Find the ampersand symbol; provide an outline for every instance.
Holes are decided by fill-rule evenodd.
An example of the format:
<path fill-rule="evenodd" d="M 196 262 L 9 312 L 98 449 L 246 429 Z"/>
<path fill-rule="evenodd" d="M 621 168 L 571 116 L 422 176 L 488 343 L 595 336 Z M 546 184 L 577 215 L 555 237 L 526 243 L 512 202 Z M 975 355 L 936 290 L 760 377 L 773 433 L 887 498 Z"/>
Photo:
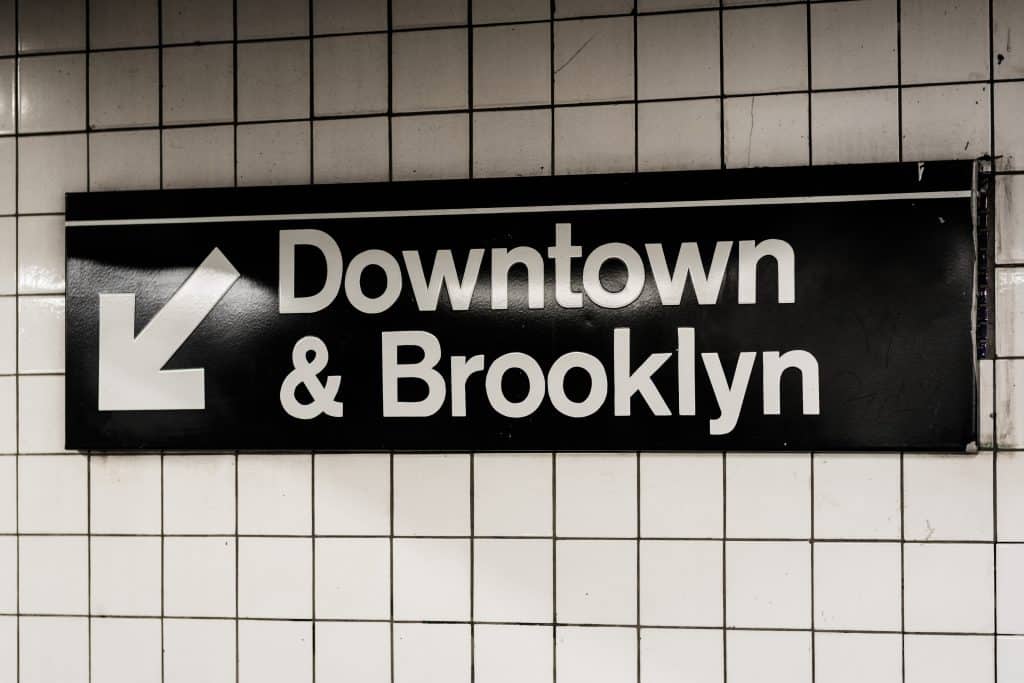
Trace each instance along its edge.
<path fill-rule="evenodd" d="M 292 363 L 294 368 L 286 377 L 280 389 L 280 401 L 283 408 L 290 416 L 307 421 L 325 413 L 333 417 L 343 417 L 343 402 L 334 400 L 340 388 L 341 377 L 336 375 L 328 376 L 322 385 L 317 375 L 326 368 L 329 354 L 326 346 L 322 340 L 313 336 L 306 336 L 296 343 L 292 352 Z M 296 391 L 300 385 L 304 386 L 312 398 L 311 403 L 300 403 L 296 397 Z M 308 356 L 311 351 L 313 355 L 311 360 Z"/>

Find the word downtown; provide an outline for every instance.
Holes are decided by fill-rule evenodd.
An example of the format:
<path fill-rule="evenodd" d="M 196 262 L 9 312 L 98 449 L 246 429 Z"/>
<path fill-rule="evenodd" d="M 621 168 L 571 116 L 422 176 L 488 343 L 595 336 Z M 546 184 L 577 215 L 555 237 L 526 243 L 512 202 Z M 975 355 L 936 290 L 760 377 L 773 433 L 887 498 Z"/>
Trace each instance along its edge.
<path fill-rule="evenodd" d="M 387 311 L 401 298 L 407 282 L 420 312 L 438 311 L 444 289 L 451 311 L 466 311 L 482 300 L 475 296 L 484 260 L 489 255 L 489 308 L 508 310 L 510 282 L 525 289 L 526 308 L 540 309 L 553 304 L 563 309 L 583 309 L 585 299 L 604 309 L 624 309 L 637 302 L 650 278 L 662 307 L 679 307 L 688 282 L 699 305 L 716 305 L 734 254 L 738 304 L 757 304 L 757 270 L 762 260 L 773 259 L 777 276 L 777 303 L 795 303 L 795 257 L 791 244 L 779 239 L 716 242 L 707 270 L 696 242 L 669 249 L 659 243 L 644 244 L 644 254 L 624 243 L 602 243 L 584 256 L 581 246 L 572 244 L 572 224 L 560 223 L 555 226 L 555 238 L 544 254 L 532 247 L 470 249 L 461 272 L 450 249 L 435 250 L 429 272 L 419 251 L 401 251 L 401 261 L 390 252 L 372 248 L 356 254 L 345 264 L 339 244 L 325 232 L 313 229 L 280 230 L 279 312 L 283 314 L 309 314 L 328 308 L 341 294 L 358 311 L 371 316 Z M 446 361 L 438 337 L 424 330 L 381 331 L 383 417 L 429 417 L 445 411 L 454 417 L 467 417 L 467 383 L 474 374 L 483 373 L 486 398 L 494 411 L 508 418 L 527 418 L 540 408 L 546 398 L 557 412 L 569 418 L 586 418 L 598 412 L 611 399 L 615 416 L 631 416 L 637 395 L 655 416 L 695 416 L 698 361 L 694 327 L 677 327 L 675 349 L 651 354 L 638 365 L 631 364 L 629 328 L 613 329 L 613 355 L 610 366 L 594 355 L 577 351 L 565 352 L 545 369 L 529 354 L 512 351 L 495 357 L 451 355 Z M 717 352 L 700 352 L 698 362 L 712 389 L 719 416 L 708 421 L 711 435 L 729 434 L 737 424 L 759 352 L 761 357 L 764 415 L 781 415 L 781 378 L 788 369 L 801 374 L 803 415 L 819 415 L 819 370 L 816 358 L 806 350 L 741 351 L 730 379 Z M 338 377 L 328 377 L 311 404 L 299 402 L 293 392 L 298 381 L 290 376 L 281 389 L 282 407 L 295 418 L 310 419 L 326 412 L 338 418 L 344 414 Z M 321 291 L 307 296 L 295 295 L 296 247 L 316 247 L 327 264 Z M 313 351 L 316 373 L 326 366 L 327 345 L 315 337 L 304 337 L 293 350 L 294 375 Z M 654 383 L 654 374 L 672 365 L 677 376 L 677 395 L 666 398 Z M 526 378 L 526 396 L 512 400 L 503 389 L 503 378 L 514 371 Z M 565 379 L 571 370 L 589 375 L 587 396 L 568 396 Z M 601 270 L 615 261 L 621 266 L 620 288 L 611 292 L 602 282 Z M 413 401 L 399 398 L 399 382 L 419 382 L 426 395 Z M 375 270 L 382 276 L 383 290 L 369 294 L 363 289 L 363 274 Z M 545 255 L 553 263 L 553 291 L 546 291 Z M 581 290 L 574 289 L 574 268 L 582 258 Z M 525 280 L 509 276 L 513 268 L 526 274 Z M 416 347 L 420 353 L 399 352 L 405 347 Z M 420 358 L 416 362 L 400 361 L 399 356 Z M 648 309 L 637 315 L 653 315 Z"/>

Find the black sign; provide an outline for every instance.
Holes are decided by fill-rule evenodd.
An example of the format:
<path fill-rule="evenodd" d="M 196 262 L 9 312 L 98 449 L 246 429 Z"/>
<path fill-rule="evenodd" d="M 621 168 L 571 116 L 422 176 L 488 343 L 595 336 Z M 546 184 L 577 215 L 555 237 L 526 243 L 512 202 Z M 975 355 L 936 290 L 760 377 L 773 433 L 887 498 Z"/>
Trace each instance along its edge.
<path fill-rule="evenodd" d="M 76 449 L 445 450 L 754 450 L 969 449 L 977 436 L 973 320 L 975 264 L 970 163 L 947 163 L 297 187 L 68 194 L 67 446 Z"/>

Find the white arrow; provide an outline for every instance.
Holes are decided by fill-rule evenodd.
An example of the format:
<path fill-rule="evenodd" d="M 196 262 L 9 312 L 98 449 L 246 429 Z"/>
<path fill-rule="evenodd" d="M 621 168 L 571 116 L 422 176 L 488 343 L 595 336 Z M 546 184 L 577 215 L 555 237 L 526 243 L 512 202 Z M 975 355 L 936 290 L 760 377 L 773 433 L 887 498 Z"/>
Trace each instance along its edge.
<path fill-rule="evenodd" d="M 136 337 L 135 331 L 135 294 L 99 294 L 99 354 L 98 409 L 102 411 L 153 410 L 200 410 L 205 408 L 204 370 L 200 368 L 171 370 L 161 369 L 193 332 L 238 278 L 239 274 L 219 249 L 215 248 Z"/>

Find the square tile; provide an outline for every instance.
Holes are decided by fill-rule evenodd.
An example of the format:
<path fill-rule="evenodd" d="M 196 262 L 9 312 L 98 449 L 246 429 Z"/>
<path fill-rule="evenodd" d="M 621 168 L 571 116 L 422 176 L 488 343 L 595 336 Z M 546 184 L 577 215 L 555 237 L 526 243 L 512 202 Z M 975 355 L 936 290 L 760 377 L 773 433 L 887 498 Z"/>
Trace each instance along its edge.
<path fill-rule="evenodd" d="M 392 99 L 394 110 L 402 112 L 459 109 L 468 106 L 468 78 L 467 33 L 465 29 L 416 31 L 393 34 L 392 40 Z"/>
<path fill-rule="evenodd" d="M 956 683 L 960 681 L 994 681 L 993 637 L 979 636 L 957 636 L 907 635 L 905 641 L 905 683 Z"/>
<path fill-rule="evenodd" d="M 15 533 L 18 510 L 16 493 L 18 484 L 18 463 L 15 456 L 0 456 L 0 534 Z"/>
<path fill-rule="evenodd" d="M 727 631 L 726 636 L 726 667 L 729 683 L 764 683 L 768 682 L 811 683 L 813 678 L 811 633 L 803 632 L 761 631 Z"/>
<path fill-rule="evenodd" d="M 807 61 L 807 31 L 806 8 L 798 5 L 731 10 L 723 13 L 723 55 L 725 92 L 731 94 L 768 92 L 784 90 L 801 90 L 807 87 L 808 70 Z"/>
<path fill-rule="evenodd" d="M 46 536 L 42 537 L 24 536 L 19 539 L 18 546 L 20 611 L 25 614 L 86 614 L 89 605 L 88 552 L 88 541 L 81 537 Z"/>
<path fill-rule="evenodd" d="M 163 501 L 164 529 L 166 534 L 233 534 L 235 529 L 235 455 L 190 455 L 165 455 L 163 463 Z"/>
<path fill-rule="evenodd" d="M 736 453 L 726 455 L 726 535 L 731 538 L 805 538 L 811 535 L 811 460 L 809 454 L 774 453 Z"/>
<path fill-rule="evenodd" d="M 905 625 L 907 631 L 940 632 L 992 632 L 994 628 L 993 619 L 993 552 L 988 545 L 943 543 L 939 544 L 907 543 L 904 547 Z"/>
<path fill-rule="evenodd" d="M 470 478 L 469 456 L 465 454 L 446 455 L 426 454 L 394 454 L 394 513 L 395 535 L 468 535 L 470 524 Z"/>
<path fill-rule="evenodd" d="M 994 129 L 995 133 L 994 154 L 998 157 L 996 164 L 998 170 L 1024 170 L 1024 134 L 1015 126 L 1017 113 L 1024 107 L 1024 82 L 1012 82 L 1010 83 L 996 83 L 994 94 Z"/>
<path fill-rule="evenodd" d="M 86 683 L 89 679 L 89 627 L 87 618 L 21 617 L 19 622 L 18 673 L 20 683 L 51 683 L 56 680 L 65 683 Z M 53 656 L 55 650 L 62 654 L 58 657 Z"/>
<path fill-rule="evenodd" d="M 238 37 L 243 39 L 309 35 L 310 30 L 309 25 L 309 0 L 237 0 L 237 25 Z"/>
<path fill-rule="evenodd" d="M 238 514 L 239 534 L 307 535 L 311 533 L 312 508 L 311 503 L 311 456 L 303 454 L 240 454 L 238 458 Z"/>
<path fill-rule="evenodd" d="M 164 187 L 169 188 L 232 186 L 235 178 L 234 157 L 235 152 L 234 131 L 232 126 L 167 129 L 162 131 Z"/>
<path fill-rule="evenodd" d="M 388 180 L 390 157 L 388 143 L 389 132 L 387 116 L 316 121 L 313 124 L 313 183 L 324 183 L 380 181 Z"/>
<path fill-rule="evenodd" d="M 996 353 L 1001 356 L 1024 356 L 1024 268 L 997 268 L 996 273 L 996 314 L 999 324 L 996 329 Z"/>
<path fill-rule="evenodd" d="M 0 536 L 0 612 L 7 614 L 16 614 L 18 610 L 18 537 L 12 536 Z M 0 647 L 0 653 L 4 648 Z"/>
<path fill-rule="evenodd" d="M 605 14 L 628 14 L 632 9 L 632 2 L 628 0 L 560 0 L 555 7 L 554 16 L 558 18 L 577 16 L 585 16 Z"/>
<path fill-rule="evenodd" d="M 17 220 L 12 217 L 2 217 L 0 221 L 0 295 L 10 295 L 15 293 L 17 288 L 16 242 L 17 234 Z"/>
<path fill-rule="evenodd" d="M 18 416 L 18 449 L 21 454 L 44 453 L 59 453 L 64 451 L 64 405 L 64 376 L 24 376 L 18 383 L 18 404 L 23 405 L 33 405 L 33 411 L 19 411 Z"/>
<path fill-rule="evenodd" d="M 992 36 L 995 70 L 994 77 L 999 78 L 1018 78 L 1024 76 L 1024 55 L 1019 51 L 1012 51 L 1012 37 L 1015 31 L 1020 35 L 1019 31 L 1024 29 L 1024 8 L 1015 0 L 994 0 L 992 7 L 992 14 L 993 32 Z"/>
<path fill-rule="evenodd" d="M 463 24 L 467 23 L 467 0 L 436 0 L 426 3 L 415 0 L 392 0 L 392 28 L 426 27 Z"/>
<path fill-rule="evenodd" d="M 91 0 L 89 10 L 90 47 L 94 49 L 115 48 L 155 45 L 158 41 L 158 0 Z"/>
<path fill-rule="evenodd" d="M 17 0 L 0 0 L 0 51 L 7 55 L 17 51 L 15 40 L 16 27 L 15 26 L 15 9 Z"/>
<path fill-rule="evenodd" d="M 164 539 L 164 577 L 163 581 L 164 613 L 168 616 L 234 618 L 236 611 L 235 592 L 236 551 L 234 538 L 190 538 L 173 537 Z"/>
<path fill-rule="evenodd" d="M 556 521 L 556 535 L 564 537 L 635 537 L 637 533 L 637 455 L 633 453 L 607 453 L 597 454 L 565 453 L 555 455 L 557 496 Z"/>
<path fill-rule="evenodd" d="M 271 683 L 286 680 L 293 683 L 311 683 L 313 676 L 312 624 L 308 622 L 262 621 L 241 621 L 238 628 L 239 679 L 254 683 Z"/>
<path fill-rule="evenodd" d="M 550 622 L 553 616 L 552 594 L 553 542 L 547 539 L 474 539 L 474 594 L 473 621 L 522 622 Z"/>
<path fill-rule="evenodd" d="M 646 99 L 684 97 L 717 96 L 720 90 L 719 15 L 713 12 L 695 12 L 640 17 L 637 21 L 637 81 L 638 97 Z"/>
<path fill-rule="evenodd" d="M 233 0 L 162 0 L 163 28 L 163 43 L 191 43 L 221 40 L 231 40 L 233 33 Z"/>
<path fill-rule="evenodd" d="M 724 679 L 724 658 L 723 631 L 713 630 L 667 629 L 642 629 L 640 636 L 640 667 L 644 683 L 676 683 L 680 681 L 700 681 L 704 683 L 722 683 Z"/>
<path fill-rule="evenodd" d="M 543 23 L 489 27 L 474 29 L 473 42 L 473 104 L 477 107 L 492 107 L 543 104 L 549 103 L 551 98 L 551 82 L 550 25 Z"/>
<path fill-rule="evenodd" d="M 556 627 L 557 679 L 560 683 L 637 683 L 637 641 L 635 629 L 602 627 Z"/>
<path fill-rule="evenodd" d="M 239 126 L 237 132 L 238 185 L 309 184 L 311 171 L 311 152 L 310 127 L 307 121 L 298 122 L 259 124 Z"/>
<path fill-rule="evenodd" d="M 638 166 L 640 171 L 716 169 L 720 167 L 721 160 L 720 127 L 721 123 L 720 102 L 716 99 L 640 103 L 638 114 Z"/>
<path fill-rule="evenodd" d="M 318 619 L 388 619 L 390 615 L 390 539 L 376 539 L 329 538 L 315 540 L 316 599 L 315 614 Z"/>
<path fill-rule="evenodd" d="M 157 619 L 94 619 L 91 625 L 91 671 L 93 679 L 99 681 L 130 680 L 137 683 L 162 683 L 161 622 Z"/>
<path fill-rule="evenodd" d="M 238 604 L 239 616 L 278 619 L 310 619 L 312 615 L 312 540 L 307 538 L 240 538 L 239 543 L 238 574 Z"/>
<path fill-rule="evenodd" d="M 33 216 L 18 218 L 18 293 L 23 294 L 44 294 L 65 292 L 65 230 L 63 216 Z"/>
<path fill-rule="evenodd" d="M 316 115 L 385 113 L 388 108 L 388 70 L 387 37 L 383 35 L 356 35 L 322 38 L 314 40 L 314 108 Z"/>
<path fill-rule="evenodd" d="M 551 6 L 549 0 L 520 0 L 515 3 L 510 3 L 505 0 L 472 0 L 473 21 L 477 24 L 522 21 L 542 20 L 550 18 Z"/>
<path fill-rule="evenodd" d="M 470 626 L 463 624 L 395 624 L 393 637 L 394 647 L 394 660 L 393 683 L 431 683 L 439 680 L 448 683 L 471 683 L 471 649 Z"/>
<path fill-rule="evenodd" d="M 313 0 L 313 29 L 316 34 L 367 31 L 386 31 L 388 21 L 387 10 L 387 0 Z"/>
<path fill-rule="evenodd" d="M 470 541 L 461 539 L 403 539 L 394 539 L 393 550 L 393 593 L 394 619 L 399 620 L 463 621 L 470 619 Z"/>
<path fill-rule="evenodd" d="M 989 152 L 989 138 L 990 122 L 988 85 L 966 85 L 911 88 L 903 90 L 903 149 L 905 160 L 972 159 Z"/>
<path fill-rule="evenodd" d="M 996 454 L 996 465 L 997 471 L 996 480 L 998 541 L 1024 541 L 1024 496 L 1019 495 L 1024 487 L 1024 452 L 1001 451 Z"/>
<path fill-rule="evenodd" d="M 1018 578 L 1024 574 L 1024 545 L 998 544 L 996 548 L 997 559 L 996 574 L 997 578 L 996 593 L 997 598 L 996 609 L 997 631 L 1004 633 L 1024 633 L 1024 590 Z"/>
<path fill-rule="evenodd" d="M 556 616 L 559 623 L 612 624 L 637 623 L 637 543 L 632 541 L 585 540 L 583 541 L 556 541 Z"/>
<path fill-rule="evenodd" d="M 390 683 L 391 634 L 389 624 L 376 622 L 315 622 L 317 648 L 315 677 L 319 681 L 359 681 L 363 683 Z"/>
<path fill-rule="evenodd" d="M 19 51 L 23 53 L 66 50 L 80 50 L 85 48 L 86 6 L 85 0 L 51 0 L 47 2 L 40 2 L 33 0 L 18 0 L 18 29 Z"/>
<path fill-rule="evenodd" d="M 473 177 L 497 177 L 549 175 L 551 171 L 551 110 L 479 111 L 473 115 L 474 137 Z"/>
<path fill-rule="evenodd" d="M 17 414 L 16 377 L 0 377 L 0 453 L 15 453 L 17 449 Z"/>
<path fill-rule="evenodd" d="M 990 449 L 995 447 L 994 424 L 994 398 L 995 394 L 994 381 L 994 359 L 983 359 L 978 362 L 978 396 L 979 425 L 978 444 L 980 448 Z"/>
<path fill-rule="evenodd" d="M 90 542 L 90 612 L 96 615 L 142 616 L 159 616 L 161 612 L 161 538 L 120 537 L 91 537 Z"/>
<path fill-rule="evenodd" d="M 0 675 L 7 681 L 16 681 L 18 673 L 18 658 L 17 654 L 18 646 L 18 617 L 0 617 Z"/>
<path fill-rule="evenodd" d="M 479 536 L 495 535 L 522 536 L 551 536 L 553 528 L 551 504 L 553 463 L 551 454 L 529 453 L 496 454 L 475 458 L 474 463 L 474 533 Z"/>
<path fill-rule="evenodd" d="M 223 122 L 232 120 L 234 111 L 234 80 L 233 51 L 231 45 L 210 45 L 167 48 L 163 50 L 163 115 L 165 124 L 185 124 Z"/>
<path fill-rule="evenodd" d="M 1024 223 L 1024 202 L 1013 202 L 1016 196 L 1024 197 L 1024 175 L 996 176 L 996 227 L 995 242 L 996 250 L 995 257 L 997 263 L 1024 263 L 1024 230 L 1019 229 Z"/>
<path fill-rule="evenodd" d="M 64 297 L 38 296 L 40 297 L 19 297 L 18 302 L 18 357 L 19 371 L 23 373 L 64 373 L 64 324 L 65 302 Z"/>
<path fill-rule="evenodd" d="M 811 624 L 811 557 L 810 544 L 805 542 L 726 542 L 726 626 L 762 628 L 809 628 Z"/>
<path fill-rule="evenodd" d="M 814 534 L 816 538 L 883 539 L 899 539 L 901 534 L 900 497 L 900 460 L 898 454 L 877 453 L 852 454 L 814 454 Z"/>
<path fill-rule="evenodd" d="M 864 543 L 842 542 L 838 543 L 816 543 L 813 550 L 815 565 L 814 579 L 815 623 L 816 628 L 884 631 L 901 629 L 901 553 L 899 543 Z"/>
<path fill-rule="evenodd" d="M 992 497 L 993 493 L 993 473 L 992 454 L 988 452 L 969 455 L 909 454 L 904 455 L 904 535 L 907 540 L 991 540 L 993 533 Z"/>
<path fill-rule="evenodd" d="M 90 85 L 90 128 L 153 126 L 159 122 L 158 99 L 158 50 L 139 50 L 98 53 L 91 56 L 89 65 Z"/>
<path fill-rule="evenodd" d="M 1024 448 L 1024 360 L 1006 359 L 997 359 L 995 364 L 996 370 L 996 406 L 997 442 L 998 446 L 1012 448 Z"/>
<path fill-rule="evenodd" d="M 15 100 L 15 86 L 16 76 L 14 59 L 0 60 L 0 133 L 9 134 L 15 132 L 15 108 L 17 104 Z"/>
<path fill-rule="evenodd" d="M 899 95 L 897 89 L 885 90 L 847 91 L 812 94 L 812 108 L 811 135 L 813 142 L 813 164 L 870 163 L 894 162 L 899 160 Z M 856 3 L 827 3 L 831 5 Z"/>
<path fill-rule="evenodd" d="M 22 533 L 60 534 L 85 533 L 87 529 L 87 456 L 42 456 L 20 459 L 18 469 L 18 485 L 20 494 L 17 498 L 18 514 L 18 530 Z"/>
<path fill-rule="evenodd" d="M 12 137 L 0 139 L 0 213 L 9 214 L 15 214 L 16 186 L 17 171 L 16 148 L 17 140 Z"/>
<path fill-rule="evenodd" d="M 91 455 L 90 459 L 91 513 L 91 531 L 95 533 L 156 534 L 161 533 L 161 464 L 159 455 Z"/>
<path fill-rule="evenodd" d="M 555 102 L 559 104 L 633 99 L 634 85 L 633 46 L 633 22 L 629 17 L 559 22 L 555 24 L 553 66 Z"/>
<path fill-rule="evenodd" d="M 897 0 L 863 0 L 851 3 L 834 3 L 820 2 L 811 4 L 811 55 L 813 87 L 818 88 L 842 88 L 894 84 L 898 82 L 897 37 Z"/>
<path fill-rule="evenodd" d="M 989 75 L 988 31 L 989 27 L 988 4 L 987 0 L 903 0 L 900 11 L 900 22 L 903 83 L 928 83 L 987 79 Z M 957 49 L 950 49 L 950 45 L 956 45 Z"/>
<path fill-rule="evenodd" d="M 89 137 L 90 191 L 153 189 L 160 189 L 160 132 L 156 130 L 93 133 Z"/>
<path fill-rule="evenodd" d="M 730 98 L 726 100 L 723 113 L 725 134 L 725 161 L 728 168 L 771 166 L 805 165 L 809 162 L 807 96 L 800 94 L 790 95 L 770 95 L 755 97 Z"/>
<path fill-rule="evenodd" d="M 18 327 L 17 323 L 18 301 L 15 297 L 5 297 L 0 298 L 0 375 L 12 375 L 16 373 L 18 361 L 17 357 L 18 345 Z"/>
<path fill-rule="evenodd" d="M 1024 637 L 1016 636 L 1012 637 L 996 637 L 997 659 L 997 680 L 1011 680 L 1020 679 L 1024 674 Z"/>
<path fill-rule="evenodd" d="M 86 136 L 82 134 L 22 137 L 18 139 L 18 187 L 19 213 L 64 213 L 64 193 L 83 191 L 87 188 L 87 163 Z"/>
<path fill-rule="evenodd" d="M 827 633 L 815 633 L 815 680 L 821 683 L 860 683 L 864 681 L 875 683 L 902 683 L 902 651 L 901 634 Z"/>
<path fill-rule="evenodd" d="M 315 534 L 344 534 L 387 535 L 390 530 L 390 456 L 379 454 L 329 454 L 317 453 L 314 460 L 313 473 L 315 481 Z"/>
<path fill-rule="evenodd" d="M 309 42 L 305 40 L 291 41 L 276 41 L 261 43 L 245 43 L 238 46 L 237 60 L 238 76 L 238 116 L 240 121 L 251 121 L 304 118 L 309 118 L 309 85 L 310 81 Z"/>
<path fill-rule="evenodd" d="M 207 683 L 232 683 L 236 681 L 236 622 L 231 620 L 165 619 L 164 624 L 164 655 L 165 683 L 193 683 L 200 681 Z"/>
<path fill-rule="evenodd" d="M 640 623 L 649 626 L 722 626 L 722 575 L 723 551 L 721 541 L 659 541 L 640 542 Z"/>
<path fill-rule="evenodd" d="M 22 58 L 19 62 L 18 88 L 19 102 L 18 132 L 29 133 L 80 130 L 86 128 L 86 66 L 85 55 L 62 55 Z"/>
<path fill-rule="evenodd" d="M 546 626 L 477 625 L 474 630 L 474 680 L 478 683 L 519 683 L 524 680 L 533 683 L 552 683 L 554 666 L 551 628 Z"/>

